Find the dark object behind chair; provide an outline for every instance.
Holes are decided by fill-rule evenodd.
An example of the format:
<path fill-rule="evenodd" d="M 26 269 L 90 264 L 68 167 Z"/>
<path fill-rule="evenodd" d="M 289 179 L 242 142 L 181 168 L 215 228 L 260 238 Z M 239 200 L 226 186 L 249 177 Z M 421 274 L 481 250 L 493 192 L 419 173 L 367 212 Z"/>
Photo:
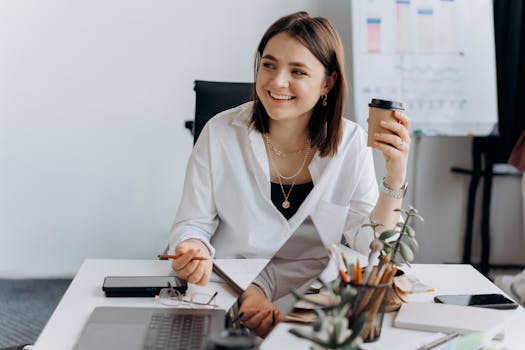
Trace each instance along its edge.
<path fill-rule="evenodd" d="M 195 80 L 194 90 L 196 94 L 196 100 L 195 117 L 194 121 L 186 121 L 184 126 L 192 132 L 195 144 L 201 131 L 208 120 L 216 114 L 249 101 L 253 99 L 253 83 L 227 82 L 218 82 Z"/>

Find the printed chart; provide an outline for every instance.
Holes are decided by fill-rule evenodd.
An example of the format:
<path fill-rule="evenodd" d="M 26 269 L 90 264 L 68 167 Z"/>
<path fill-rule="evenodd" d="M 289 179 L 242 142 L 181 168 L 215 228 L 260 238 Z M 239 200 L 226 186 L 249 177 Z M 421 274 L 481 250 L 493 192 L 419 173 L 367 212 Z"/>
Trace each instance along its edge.
<path fill-rule="evenodd" d="M 354 111 L 356 120 L 365 127 L 370 98 L 390 99 L 403 102 L 412 121 L 413 130 L 419 130 L 426 134 L 461 135 L 485 135 L 491 132 L 497 122 L 497 104 L 492 0 L 352 0 L 353 75 Z"/>

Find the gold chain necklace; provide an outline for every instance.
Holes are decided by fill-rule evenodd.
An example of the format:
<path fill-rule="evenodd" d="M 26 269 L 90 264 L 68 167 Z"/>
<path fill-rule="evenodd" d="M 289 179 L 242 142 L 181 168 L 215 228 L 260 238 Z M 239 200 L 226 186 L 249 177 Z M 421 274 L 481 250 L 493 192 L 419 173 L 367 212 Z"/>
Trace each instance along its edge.
<path fill-rule="evenodd" d="M 301 165 L 297 172 L 291 176 L 287 177 L 282 175 L 278 169 L 275 163 L 272 155 L 269 136 L 268 134 L 264 134 L 269 151 L 270 150 L 269 154 L 270 162 L 277 174 L 278 179 L 279 183 L 284 199 L 281 205 L 284 209 L 288 209 L 290 207 L 290 203 L 288 199 L 290 195 L 295 184 L 296 180 L 298 176 L 303 170 L 311 148 L 310 141 L 309 139 L 307 140 L 305 152 Z M 291 178 L 292 183 L 287 193 L 285 192 L 283 184 L 282 179 L 290 180 Z"/>
<path fill-rule="evenodd" d="M 271 151 L 276 155 L 283 158 L 287 158 L 288 156 L 289 155 L 280 150 L 274 146 L 266 135 L 265 133 L 265 135 L 267 140 L 267 144 L 268 144 Z M 303 150 L 303 148 L 299 149 L 288 154 L 290 155 L 296 155 L 302 152 Z M 306 143 L 305 146 L 306 148 Z"/>

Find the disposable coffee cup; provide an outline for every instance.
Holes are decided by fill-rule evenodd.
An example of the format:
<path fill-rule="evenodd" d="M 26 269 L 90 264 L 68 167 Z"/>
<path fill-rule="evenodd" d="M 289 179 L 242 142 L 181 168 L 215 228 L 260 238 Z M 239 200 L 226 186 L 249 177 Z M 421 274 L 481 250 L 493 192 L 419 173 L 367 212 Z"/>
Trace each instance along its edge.
<path fill-rule="evenodd" d="M 399 102 L 377 99 L 372 99 L 369 105 L 368 132 L 368 140 L 367 144 L 370 148 L 374 141 L 374 137 L 375 133 L 388 133 L 392 134 L 391 131 L 380 126 L 380 121 L 396 121 L 396 118 L 394 117 L 392 112 L 397 110 L 400 111 L 404 111 L 403 103 Z"/>

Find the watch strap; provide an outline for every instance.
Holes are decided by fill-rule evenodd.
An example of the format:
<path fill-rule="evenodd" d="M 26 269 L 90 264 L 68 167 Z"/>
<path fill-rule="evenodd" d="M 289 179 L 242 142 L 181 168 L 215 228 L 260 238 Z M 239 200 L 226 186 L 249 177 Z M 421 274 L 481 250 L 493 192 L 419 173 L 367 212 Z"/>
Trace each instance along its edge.
<path fill-rule="evenodd" d="M 400 189 L 394 189 L 389 186 L 386 182 L 384 176 L 383 178 L 380 185 L 380 191 L 390 197 L 397 199 L 402 199 L 405 197 L 408 187 L 408 182 L 405 181 L 405 182 Z"/>

